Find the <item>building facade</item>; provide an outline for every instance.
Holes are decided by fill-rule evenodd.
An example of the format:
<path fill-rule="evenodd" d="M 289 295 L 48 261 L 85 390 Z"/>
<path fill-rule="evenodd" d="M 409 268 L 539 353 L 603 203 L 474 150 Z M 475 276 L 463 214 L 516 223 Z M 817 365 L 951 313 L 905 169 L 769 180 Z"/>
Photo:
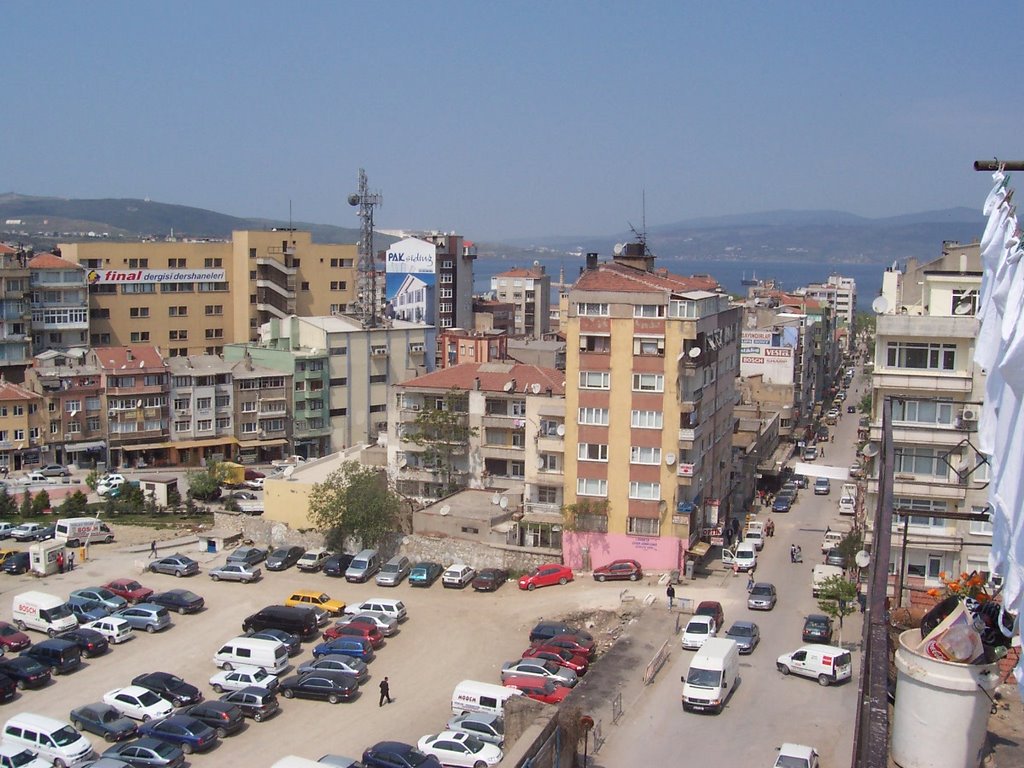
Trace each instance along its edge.
<path fill-rule="evenodd" d="M 49 252 L 34 256 L 28 263 L 30 274 L 31 300 L 31 328 L 33 349 L 39 351 L 50 349 L 64 350 L 74 347 L 86 347 L 89 342 L 89 319 L 88 290 L 84 268 Z"/>
<path fill-rule="evenodd" d="M 43 401 L 40 395 L 18 384 L 0 380 L 0 466 L 5 476 L 8 472 L 30 468 L 41 463 L 41 452 L 44 414 L 42 407 Z"/>
<path fill-rule="evenodd" d="M 468 363 L 503 361 L 507 358 L 508 338 L 507 333 L 500 331 L 484 331 L 478 330 L 468 331 L 458 327 L 441 331 L 439 345 L 442 351 L 441 367 L 445 368 Z"/>
<path fill-rule="evenodd" d="M 536 263 L 532 268 L 517 268 L 500 273 L 491 278 L 491 290 L 498 302 L 513 304 L 514 309 L 514 335 L 542 338 L 549 330 L 551 303 L 551 277 L 546 272 L 544 266 Z"/>
<path fill-rule="evenodd" d="M 8 381 L 22 381 L 25 369 L 31 361 L 31 335 L 30 331 L 31 313 L 30 301 L 31 297 L 30 278 L 26 254 L 0 242 L 0 370 Z"/>

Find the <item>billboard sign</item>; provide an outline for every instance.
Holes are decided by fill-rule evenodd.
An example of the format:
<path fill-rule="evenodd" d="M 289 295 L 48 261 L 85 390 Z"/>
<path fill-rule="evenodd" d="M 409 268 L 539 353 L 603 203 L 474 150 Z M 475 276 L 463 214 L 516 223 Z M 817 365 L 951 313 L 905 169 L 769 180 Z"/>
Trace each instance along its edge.
<path fill-rule="evenodd" d="M 227 278 L 225 269 L 177 269 L 159 270 L 141 269 L 119 270 L 104 270 L 90 269 L 85 276 L 89 285 L 98 284 L 160 283 L 224 282 Z"/>
<path fill-rule="evenodd" d="M 435 324 L 436 295 L 436 245 L 416 238 L 406 238 L 395 243 L 388 250 L 386 256 L 386 296 L 385 317 L 430 325 Z"/>

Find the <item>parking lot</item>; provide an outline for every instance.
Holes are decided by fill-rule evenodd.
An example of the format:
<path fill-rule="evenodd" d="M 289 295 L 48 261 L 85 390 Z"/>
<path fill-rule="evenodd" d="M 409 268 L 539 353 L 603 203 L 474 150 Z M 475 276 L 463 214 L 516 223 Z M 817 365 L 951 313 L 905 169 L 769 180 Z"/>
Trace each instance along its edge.
<path fill-rule="evenodd" d="M 197 615 L 173 615 L 173 626 L 153 636 L 140 631 L 132 641 L 113 647 L 105 656 L 85 661 L 77 672 L 58 677 L 42 690 L 23 692 L 3 707 L 3 719 L 16 712 L 33 712 L 67 720 L 71 708 L 100 700 L 106 691 L 128 684 L 136 674 L 153 671 L 173 672 L 200 688 L 207 698 L 217 698 L 207 681 L 217 670 L 211 658 L 222 642 L 241 633 L 242 619 L 269 604 L 281 604 L 294 589 L 318 589 L 348 603 L 376 595 L 402 599 L 410 615 L 396 636 L 389 638 L 370 665 L 371 676 L 355 701 L 333 705 L 320 701 L 279 697 L 282 712 L 265 723 L 248 722 L 243 732 L 226 738 L 210 752 L 189 756 L 189 764 L 215 766 L 234 764 L 268 766 L 285 753 L 315 758 L 327 752 L 358 757 L 366 746 L 385 738 L 415 743 L 423 734 L 439 732 L 451 714 L 451 692 L 459 681 L 466 678 L 498 683 L 502 662 L 519 657 L 528 644 L 527 635 L 537 620 L 579 611 L 618 610 L 623 583 L 596 584 L 587 575 L 569 584 L 525 592 L 509 581 L 495 593 L 443 589 L 439 581 L 428 589 L 410 588 L 407 583 L 388 589 L 295 571 L 267 572 L 258 584 L 213 583 L 204 572 L 225 558 L 198 552 L 194 543 L 179 550 L 200 561 L 204 571 L 197 576 L 181 578 L 141 572 L 148 552 L 130 552 L 118 543 L 92 546 L 91 558 L 71 572 L 42 579 L 29 576 L 0 576 L 0 618 L 10 621 L 12 596 L 31 588 L 66 597 L 71 590 L 130 576 L 159 592 L 181 586 L 205 597 L 207 609 Z M 379 709 L 377 683 L 387 674 L 394 703 Z M 664 597 L 661 588 L 641 582 L 627 586 L 639 599 L 648 592 Z M 306 642 L 302 653 L 291 660 L 292 667 L 310 658 L 313 642 Z M 100 752 L 107 747 L 98 737 L 88 736 Z M 173 554 L 174 548 L 163 547 L 160 556 Z M 46 636 L 29 632 L 35 643 Z"/>

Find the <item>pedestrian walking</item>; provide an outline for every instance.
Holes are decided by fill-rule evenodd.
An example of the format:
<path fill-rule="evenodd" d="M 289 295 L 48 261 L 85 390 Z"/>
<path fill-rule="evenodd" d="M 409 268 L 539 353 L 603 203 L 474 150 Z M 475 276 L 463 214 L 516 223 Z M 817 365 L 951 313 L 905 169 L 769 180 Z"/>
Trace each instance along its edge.
<path fill-rule="evenodd" d="M 754 577 L 752 571 L 748 576 L 747 589 L 748 593 L 751 592 L 754 586 Z"/>
<path fill-rule="evenodd" d="M 825 453 L 823 445 L 820 449 L 820 456 L 821 458 L 825 458 Z"/>
<path fill-rule="evenodd" d="M 149 557 L 152 559 L 157 557 L 157 540 L 152 540 L 150 549 L 150 553 Z"/>
<path fill-rule="evenodd" d="M 75 555 L 73 550 L 68 553 L 67 569 L 69 572 L 74 570 Z"/>
<path fill-rule="evenodd" d="M 791 559 L 791 563 L 796 563 L 796 545 L 791 543 L 790 553 Z"/>
<path fill-rule="evenodd" d="M 390 704 L 392 700 L 390 696 L 390 690 L 388 677 L 386 675 L 379 685 L 380 690 L 379 707 L 382 707 L 385 701 Z"/>
<path fill-rule="evenodd" d="M 670 583 L 667 587 L 666 591 L 666 595 L 668 599 L 668 606 L 670 610 L 674 607 L 675 591 L 673 585 Z"/>
<path fill-rule="evenodd" d="M 835 436 L 834 431 L 831 435 L 830 433 L 830 442 L 834 442 Z"/>

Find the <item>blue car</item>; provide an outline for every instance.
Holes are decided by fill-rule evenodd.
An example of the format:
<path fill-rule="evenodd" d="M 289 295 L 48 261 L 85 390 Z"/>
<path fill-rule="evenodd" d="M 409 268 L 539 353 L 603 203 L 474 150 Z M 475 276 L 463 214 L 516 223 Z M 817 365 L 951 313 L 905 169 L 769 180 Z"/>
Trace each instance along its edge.
<path fill-rule="evenodd" d="M 780 496 L 775 499 L 772 506 L 772 512 L 790 512 L 792 505 L 792 499 L 788 496 Z"/>
<path fill-rule="evenodd" d="M 195 718 L 187 715 L 173 715 L 162 720 L 149 721 L 140 726 L 139 731 L 142 735 L 151 737 L 177 746 L 186 754 L 198 751 L 204 751 L 215 745 L 219 739 L 215 729 Z"/>
<path fill-rule="evenodd" d="M 66 601 L 72 612 L 78 619 L 80 624 L 84 624 L 99 619 L 109 616 L 111 612 L 110 609 L 98 601 L 80 596 L 73 595 Z"/>
<path fill-rule="evenodd" d="M 338 654 L 348 656 L 367 662 L 374 658 L 375 653 L 370 641 L 361 637 L 343 636 L 318 644 L 313 650 L 313 656 L 318 659 L 327 655 Z"/>

